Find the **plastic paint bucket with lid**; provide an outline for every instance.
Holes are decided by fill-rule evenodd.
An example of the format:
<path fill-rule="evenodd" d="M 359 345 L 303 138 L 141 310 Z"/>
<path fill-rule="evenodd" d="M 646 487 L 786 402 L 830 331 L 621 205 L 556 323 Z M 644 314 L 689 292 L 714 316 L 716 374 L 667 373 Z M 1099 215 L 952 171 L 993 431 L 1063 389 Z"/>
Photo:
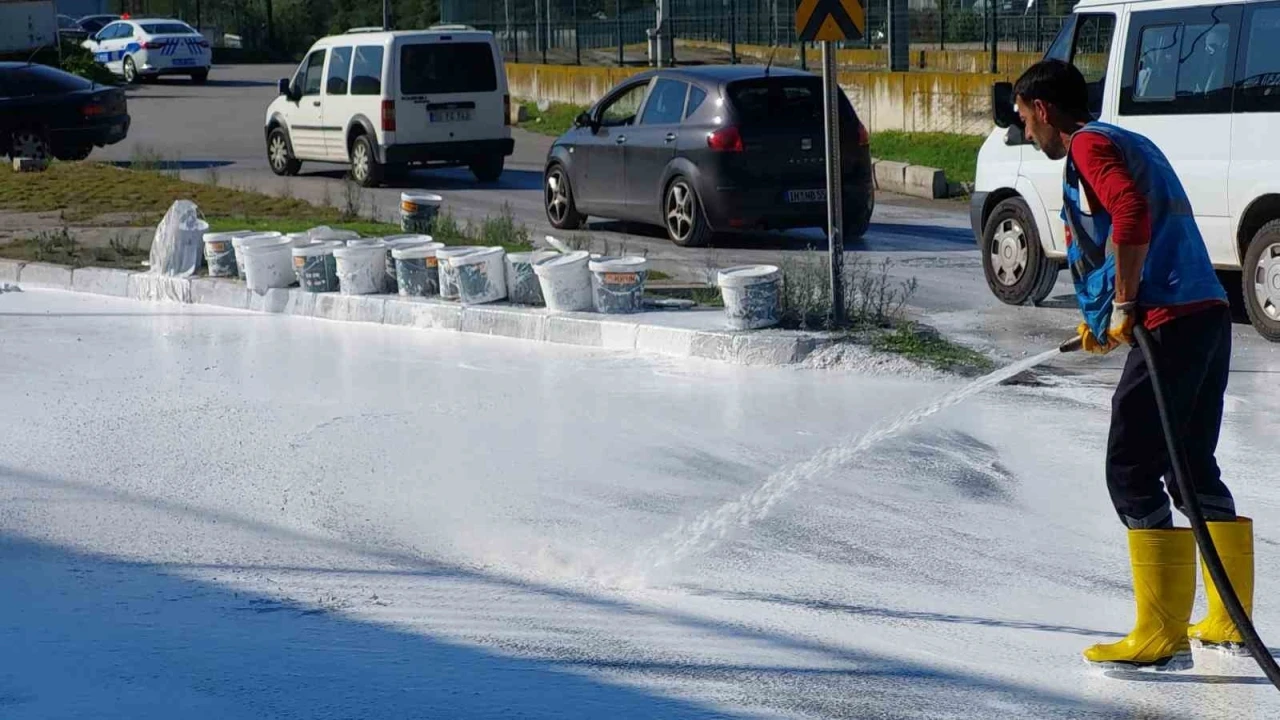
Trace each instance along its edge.
<path fill-rule="evenodd" d="M 482 249 L 474 246 L 455 246 L 442 248 L 437 251 L 440 289 L 440 298 L 448 300 L 455 300 L 459 299 L 458 277 L 456 269 L 452 266 L 451 259 L 459 257 Z"/>
<path fill-rule="evenodd" d="M 382 240 L 387 247 L 386 260 L 387 286 L 389 293 L 396 293 L 398 289 L 398 284 L 395 260 L 393 256 L 393 250 L 432 242 L 431 236 L 419 234 L 402 234 L 382 237 Z"/>
<path fill-rule="evenodd" d="M 508 253 L 505 258 L 506 269 L 507 299 L 510 303 L 528 305 L 543 305 L 544 301 L 539 281 L 532 267 L 537 261 L 558 255 L 556 251 L 543 250 L 523 253 Z"/>
<path fill-rule="evenodd" d="M 253 239 L 257 240 L 283 237 L 281 233 L 272 231 L 263 232 L 255 231 L 234 234 L 232 238 L 233 251 L 235 255 L 235 259 L 237 266 L 237 276 L 242 280 L 246 278 L 243 259 L 240 250 L 244 242 L 248 239 Z"/>
<path fill-rule="evenodd" d="M 647 274 L 647 259 L 640 257 L 617 257 L 615 258 L 597 258 L 590 261 L 589 268 L 592 278 L 594 305 L 597 312 L 609 314 L 628 314 L 643 311 L 643 297 Z"/>
<path fill-rule="evenodd" d="M 249 230 L 212 233 L 205 233 L 203 237 L 204 245 L 204 254 L 210 277 L 221 277 L 226 278 L 237 277 L 239 273 L 233 241 L 237 237 L 250 234 Z"/>
<path fill-rule="evenodd" d="M 242 256 L 246 275 L 246 284 L 250 290 L 261 293 L 274 288 L 287 288 L 298 280 L 293 268 L 291 253 L 292 248 L 290 240 L 283 237 L 248 239 L 242 242 L 237 255 Z"/>
<path fill-rule="evenodd" d="M 434 296 L 439 294 L 439 284 L 438 261 L 435 253 L 445 246 L 441 243 L 427 243 L 394 249 L 392 253 L 396 265 L 398 293 L 402 296 Z"/>
<path fill-rule="evenodd" d="M 401 228 L 404 232 L 419 233 L 428 233 L 443 201 L 442 196 L 436 194 L 419 192 L 404 192 L 401 196 Z"/>
<path fill-rule="evenodd" d="M 550 310 L 558 312 L 586 311 L 593 309 L 592 284 L 592 275 L 588 267 L 590 256 L 587 251 L 576 251 L 542 259 L 534 264 L 534 271 L 538 278 L 546 306 Z"/>
<path fill-rule="evenodd" d="M 457 273 L 460 300 L 467 305 L 490 303 L 507 298 L 507 289 L 505 275 L 505 250 L 500 247 L 484 247 L 474 252 L 452 258 L 451 262 Z"/>
<path fill-rule="evenodd" d="M 340 292 L 345 295 L 363 295 L 383 292 L 385 285 L 385 248 L 380 242 L 376 244 L 347 245 L 333 249 Z"/>
<path fill-rule="evenodd" d="M 293 264 L 301 288 L 313 292 L 336 292 L 339 287 L 334 250 L 344 246 L 340 241 L 313 242 L 306 245 L 292 247 Z"/>
<path fill-rule="evenodd" d="M 728 268 L 718 273 L 717 282 L 721 290 L 728 326 L 733 329 L 754 329 L 770 327 L 779 324 L 781 270 L 777 266 L 765 265 L 750 265 Z"/>

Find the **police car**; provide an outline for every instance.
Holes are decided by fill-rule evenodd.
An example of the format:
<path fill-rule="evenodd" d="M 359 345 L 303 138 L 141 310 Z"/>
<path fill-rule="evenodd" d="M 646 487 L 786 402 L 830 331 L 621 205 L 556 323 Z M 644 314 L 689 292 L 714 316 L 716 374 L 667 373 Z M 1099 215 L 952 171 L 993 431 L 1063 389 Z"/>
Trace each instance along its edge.
<path fill-rule="evenodd" d="M 207 80 L 211 63 L 211 49 L 207 40 L 184 22 L 172 19 L 143 19 L 129 18 L 110 23 L 81 45 L 94 53 L 94 59 L 131 84 L 163 75 L 188 75 L 193 82 L 201 83 Z"/>

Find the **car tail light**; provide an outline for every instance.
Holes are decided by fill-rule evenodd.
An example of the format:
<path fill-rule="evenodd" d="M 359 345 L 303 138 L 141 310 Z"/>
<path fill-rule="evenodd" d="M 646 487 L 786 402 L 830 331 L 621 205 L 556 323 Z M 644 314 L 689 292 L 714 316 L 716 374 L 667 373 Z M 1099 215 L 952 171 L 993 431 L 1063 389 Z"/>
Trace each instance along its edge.
<path fill-rule="evenodd" d="M 150 41 L 142 43 L 142 48 L 149 50 L 155 50 L 163 48 L 166 44 L 162 42 Z"/>
<path fill-rule="evenodd" d="M 861 146 L 868 146 L 870 142 L 869 133 L 865 125 L 859 122 L 858 127 L 858 144 Z"/>
<path fill-rule="evenodd" d="M 94 117 L 106 114 L 106 107 L 100 104 L 95 103 L 86 105 L 82 108 L 82 114 L 86 117 Z"/>
<path fill-rule="evenodd" d="M 505 94 L 504 97 L 504 109 L 505 125 L 512 125 L 511 114 L 511 98 L 509 94 Z"/>
<path fill-rule="evenodd" d="M 392 132 L 396 131 L 396 121 L 395 102 L 391 100 L 383 100 L 381 108 L 381 124 L 383 132 Z"/>
<path fill-rule="evenodd" d="M 715 131 L 708 134 L 707 141 L 708 146 L 711 150 L 719 152 L 744 152 L 744 146 L 739 130 L 735 127 L 729 126 Z"/>

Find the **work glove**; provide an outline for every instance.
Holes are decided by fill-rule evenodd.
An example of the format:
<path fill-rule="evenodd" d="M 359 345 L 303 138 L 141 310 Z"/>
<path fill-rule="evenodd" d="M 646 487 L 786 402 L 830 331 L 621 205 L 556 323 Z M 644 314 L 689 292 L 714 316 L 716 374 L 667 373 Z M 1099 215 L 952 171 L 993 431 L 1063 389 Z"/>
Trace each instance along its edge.
<path fill-rule="evenodd" d="M 1082 349 L 1087 352 L 1100 355 L 1104 355 L 1118 347 L 1118 344 L 1110 340 L 1110 332 L 1105 342 L 1098 339 L 1089 328 L 1087 324 L 1082 322 L 1078 327 L 1078 334 L 1082 342 Z"/>
<path fill-rule="evenodd" d="M 1135 302 L 1113 304 L 1110 321 L 1105 338 L 1100 339 L 1095 336 L 1086 323 L 1081 323 L 1078 328 L 1078 334 L 1082 341 L 1082 349 L 1093 354 L 1104 355 L 1123 345 L 1132 345 L 1134 341 L 1133 336 L 1133 331 L 1136 319 L 1134 314 Z"/>

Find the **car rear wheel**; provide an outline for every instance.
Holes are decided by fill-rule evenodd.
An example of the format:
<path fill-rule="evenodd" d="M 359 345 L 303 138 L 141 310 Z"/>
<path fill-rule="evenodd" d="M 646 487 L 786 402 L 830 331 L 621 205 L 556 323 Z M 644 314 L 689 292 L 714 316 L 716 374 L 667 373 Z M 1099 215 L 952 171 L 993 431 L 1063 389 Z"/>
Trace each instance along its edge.
<path fill-rule="evenodd" d="M 843 211 L 844 231 L 844 240 L 856 240 L 862 238 L 868 230 L 874 210 L 874 193 L 869 189 L 864 197 L 856 197 L 851 201 L 846 201 Z"/>
<path fill-rule="evenodd" d="M 1266 224 L 1255 233 L 1246 250 L 1243 265 L 1243 296 L 1246 312 L 1251 323 L 1260 335 L 1272 342 L 1280 342 L 1280 220 L 1274 220 Z"/>
<path fill-rule="evenodd" d="M 677 245 L 683 247 L 699 247 L 707 244 L 710 238 L 710 229 L 705 219 L 700 201 L 690 181 L 682 176 L 677 176 L 670 184 L 665 194 L 664 209 L 665 225 L 671 240 Z"/>
<path fill-rule="evenodd" d="M 499 155 L 480 159 L 473 161 L 470 165 L 470 169 L 477 179 L 481 182 L 494 182 L 499 179 L 504 169 L 505 161 L 505 156 Z"/>
<path fill-rule="evenodd" d="M 376 187 L 382 182 L 382 168 L 376 158 L 372 144 L 367 135 L 361 134 L 352 141 L 350 152 L 350 175 L 353 180 L 363 187 Z"/>
<path fill-rule="evenodd" d="M 123 77 L 126 83 L 131 85 L 136 84 L 140 81 L 140 77 L 133 59 L 130 57 L 125 57 L 123 61 Z"/>
<path fill-rule="evenodd" d="M 579 229 L 584 223 L 586 217 L 577 210 L 567 172 L 562 165 L 554 164 L 546 173 L 544 184 L 544 203 L 547 216 L 551 225 L 557 229 L 572 230 Z"/>
<path fill-rule="evenodd" d="M 10 156 L 14 158 L 29 158 L 39 160 L 47 160 L 53 155 L 44 130 L 33 128 L 19 129 L 13 133 L 11 141 Z"/>
<path fill-rule="evenodd" d="M 286 131 L 281 127 L 272 128 L 267 144 L 269 164 L 274 174 L 282 176 L 292 176 L 298 173 L 302 163 L 293 156 L 290 142 Z"/>
<path fill-rule="evenodd" d="M 207 82 L 209 73 L 208 70 L 204 70 L 191 74 L 191 81 L 196 84 L 203 84 Z"/>
<path fill-rule="evenodd" d="M 75 146 L 58 147 L 53 149 L 53 153 L 56 158 L 63 161 L 80 161 L 85 159 L 92 153 L 93 145 L 73 145 Z"/>
<path fill-rule="evenodd" d="M 1013 197 L 1000 202 L 993 210 L 985 226 L 982 241 L 982 257 L 985 277 L 992 292 L 1002 302 L 1012 305 L 1022 305 L 1029 301 L 1037 305 L 1045 300 L 1053 290 L 1060 268 L 1057 262 L 1047 257 L 1041 244 L 1037 228 L 1030 210 L 1021 198 Z"/>

